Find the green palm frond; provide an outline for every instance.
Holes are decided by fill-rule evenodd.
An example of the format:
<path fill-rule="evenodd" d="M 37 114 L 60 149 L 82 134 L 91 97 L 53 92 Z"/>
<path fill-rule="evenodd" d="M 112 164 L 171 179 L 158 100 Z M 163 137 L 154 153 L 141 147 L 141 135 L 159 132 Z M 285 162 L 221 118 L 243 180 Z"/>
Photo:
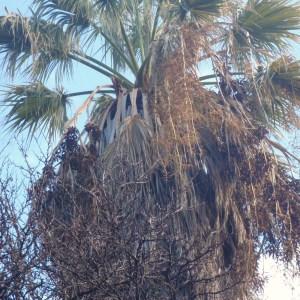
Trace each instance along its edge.
<path fill-rule="evenodd" d="M 300 29 L 300 8 L 299 4 L 292 3 L 286 0 L 249 0 L 244 8 L 238 14 L 232 28 L 226 36 L 226 42 L 234 55 L 238 55 L 241 59 L 249 57 L 250 52 L 250 48 L 253 52 L 257 59 L 261 59 L 266 56 L 282 52 L 289 44 L 290 40 L 299 40 L 299 35 L 294 31 Z"/>
<path fill-rule="evenodd" d="M 55 70 L 58 79 L 64 75 L 72 73 L 73 61 L 78 62 L 116 81 L 128 90 L 135 86 L 145 88 L 152 74 L 171 56 L 182 46 L 182 37 L 185 33 L 181 30 L 183 20 L 186 27 L 193 26 L 191 41 L 206 33 L 201 26 L 194 26 L 194 22 L 202 21 L 216 23 L 216 28 L 210 28 L 205 39 L 209 44 L 203 51 L 215 52 L 215 58 L 225 65 L 243 57 L 251 63 L 253 53 L 259 58 L 264 57 L 264 66 L 275 49 L 278 53 L 286 45 L 287 41 L 299 37 L 294 31 L 299 28 L 300 18 L 300 6 L 285 0 L 249 0 L 242 9 L 237 10 L 237 7 L 223 0 L 177 0 L 171 1 L 153 0 L 149 1 L 129 0 L 98 1 L 86 0 L 34 0 L 36 10 L 30 18 L 12 14 L 0 19 L 0 50 L 4 55 L 7 68 L 11 75 L 20 70 L 32 76 L 34 80 L 43 81 Z M 273 106 L 275 99 L 291 99 L 292 91 L 290 86 L 289 97 L 283 97 L 281 93 L 288 90 L 281 87 L 277 97 L 271 96 L 265 102 Z M 259 90 L 259 94 L 275 94 L 275 91 L 268 89 L 263 85 L 264 91 Z M 221 28 L 229 32 L 225 38 L 225 44 L 221 43 Z M 87 40 L 94 45 L 92 50 L 83 44 Z M 212 85 L 216 82 L 205 81 L 203 85 Z M 249 87 L 251 79 L 247 70 L 244 78 L 249 78 Z M 204 79 L 215 78 L 215 75 L 200 77 Z M 236 16 L 233 23 L 226 21 L 232 19 L 232 15 Z M 279 78 L 287 84 L 290 79 Z M 275 74 L 272 78 L 272 85 L 275 86 Z M 245 59 L 240 67 L 245 68 Z M 293 94 L 296 91 L 293 79 Z M 100 50 L 95 58 L 95 51 Z M 263 81 L 269 83 L 264 76 Z"/>
<path fill-rule="evenodd" d="M 129 4 L 131 5 L 127 5 L 129 11 L 131 16 L 131 23 L 137 26 L 131 26 L 130 30 L 133 42 L 132 43 L 134 48 L 139 50 L 135 52 L 139 54 L 140 61 L 144 61 L 145 57 L 148 53 L 151 36 L 152 11 L 148 11 L 152 8 L 142 3 L 140 5 L 137 1 L 127 1 L 132 3 Z"/>
<path fill-rule="evenodd" d="M 29 19 L 18 15 L 2 17 L 0 27 L 0 52 L 5 54 L 4 64 L 7 66 L 7 70 L 11 76 L 22 69 L 25 75 L 29 75 L 38 80 L 45 80 L 55 69 L 57 81 L 64 75 L 71 75 L 73 71 L 73 60 L 81 63 L 109 77 L 121 75 L 118 73 L 114 73 L 114 70 L 101 63 L 101 68 L 95 65 L 96 59 L 92 63 L 88 58 L 80 56 L 79 40 L 68 32 L 64 31 L 60 24 L 56 24 L 46 21 L 35 15 Z"/>
<path fill-rule="evenodd" d="M 33 32 L 37 34 L 37 42 L 36 46 L 40 48 L 37 49 L 38 52 L 35 58 L 34 56 L 32 72 L 34 77 L 38 79 L 46 79 L 56 68 L 57 72 L 57 77 L 60 78 L 64 75 L 71 75 L 73 72 L 73 65 L 72 60 L 69 56 L 70 52 L 78 50 L 78 41 L 73 39 L 70 35 L 63 31 L 62 27 L 56 25 L 45 21 L 41 21 L 39 18 L 35 18 L 32 24 Z M 29 70 L 26 72 L 29 73 Z"/>
<path fill-rule="evenodd" d="M 224 3 L 224 0 L 185 0 L 183 1 L 166 1 L 171 3 L 168 3 L 165 9 L 167 9 L 169 14 L 173 17 L 178 18 L 181 20 L 188 20 L 186 19 L 195 20 L 202 20 L 207 21 L 213 17 L 219 16 L 220 10 Z"/>
<path fill-rule="evenodd" d="M 35 0 L 33 3 L 37 6 L 36 14 L 46 17 L 50 20 L 62 26 L 67 26 L 67 30 L 77 34 L 83 33 L 85 31 L 94 23 L 94 21 L 96 10 L 95 12 L 93 1 L 63 0 Z"/>
<path fill-rule="evenodd" d="M 146 58 L 150 50 L 150 43 L 154 38 L 157 31 L 160 7 L 162 1 L 127 1 L 97 1 L 94 7 L 99 9 L 98 18 L 94 19 L 97 25 L 93 27 L 97 32 L 96 36 L 101 36 L 103 42 L 99 48 L 104 54 L 105 61 L 109 57 L 112 67 L 117 70 L 122 70 L 129 68 L 135 75 Z M 156 15 L 153 13 L 156 11 Z"/>
<path fill-rule="evenodd" d="M 7 67 L 6 69 L 9 74 L 13 77 L 15 73 L 23 63 L 31 57 L 32 39 L 30 35 L 29 28 L 29 20 L 20 16 L 10 15 L 12 16 L 0 16 L 0 53 L 4 54 L 4 63 Z"/>
<path fill-rule="evenodd" d="M 63 91 L 58 89 L 54 91 L 50 90 L 41 83 L 34 83 L 27 85 L 18 85 L 10 86 L 5 90 L 3 100 L 1 104 L 4 108 L 5 111 L 8 110 L 6 117 L 6 122 L 9 128 L 19 133 L 25 130 L 28 130 L 28 136 L 31 137 L 36 131 L 43 132 L 47 132 L 49 136 L 53 138 L 58 133 L 63 133 L 64 125 L 67 120 L 67 109 L 70 104 L 70 100 L 66 96 Z"/>
<path fill-rule="evenodd" d="M 12 77 L 18 71 L 22 70 L 26 75 L 30 75 L 39 80 L 45 80 L 55 68 L 57 71 L 57 75 L 72 74 L 72 60 L 68 55 L 73 50 L 78 50 L 77 41 L 65 32 L 59 25 L 53 24 L 34 16 L 29 19 L 18 15 L 10 15 L 0 18 L 0 52 L 5 54 L 4 64 Z"/>
<path fill-rule="evenodd" d="M 123 10 L 125 6 L 128 1 L 116 0 L 109 0 L 111 1 L 103 0 L 96 0 L 94 6 L 94 7 L 98 9 L 101 16 L 105 16 L 110 17 L 116 16 L 116 12 L 118 15 Z"/>
<path fill-rule="evenodd" d="M 97 1 L 93 4 L 92 1 L 42 0 L 35 0 L 35 4 L 37 8 L 35 13 L 41 18 L 45 18 L 59 26 L 64 27 L 66 32 L 81 39 L 83 43 L 88 47 L 98 41 L 100 46 L 99 50 L 104 53 L 103 58 L 112 68 L 118 71 L 129 67 L 134 74 L 138 69 L 148 54 L 151 40 L 154 36 L 157 26 L 157 21 L 153 15 L 153 9 L 160 6 L 153 3 L 157 1 L 148 1 L 147 4 L 139 1 Z M 109 57 L 110 61 L 105 59 Z M 102 37 L 102 41 L 98 38 Z"/>
<path fill-rule="evenodd" d="M 300 61 L 296 61 L 289 57 L 282 57 L 273 62 L 266 68 L 260 67 L 257 74 L 256 85 L 259 89 L 260 96 L 264 105 L 264 108 L 268 116 L 278 125 L 282 125 L 286 126 L 288 124 L 293 125 L 296 118 L 295 113 L 296 109 L 300 104 Z"/>

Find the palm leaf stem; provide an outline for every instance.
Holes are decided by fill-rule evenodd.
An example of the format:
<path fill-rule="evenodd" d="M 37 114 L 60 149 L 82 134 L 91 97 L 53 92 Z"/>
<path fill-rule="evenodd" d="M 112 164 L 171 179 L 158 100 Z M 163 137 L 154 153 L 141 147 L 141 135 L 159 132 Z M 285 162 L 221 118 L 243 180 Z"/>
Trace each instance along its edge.
<path fill-rule="evenodd" d="M 134 10 L 135 12 L 136 26 L 138 34 L 138 39 L 141 52 L 141 61 L 143 62 L 145 58 L 145 50 L 143 42 L 143 36 L 141 30 L 142 27 L 140 17 L 138 10 L 138 5 L 135 1 Z"/>
<path fill-rule="evenodd" d="M 205 85 L 215 85 L 218 83 L 216 82 L 203 82 L 200 84 Z"/>
<path fill-rule="evenodd" d="M 199 77 L 199 80 L 202 81 L 209 79 L 215 78 L 221 75 L 215 74 L 210 74 L 212 75 L 208 75 Z M 234 73 L 230 73 L 230 75 L 237 76 L 241 75 L 245 75 L 245 73 L 243 72 L 232 72 Z"/>
<path fill-rule="evenodd" d="M 132 83 L 125 78 L 118 78 L 120 77 L 115 75 L 117 74 L 113 74 L 104 69 L 97 66 L 96 66 L 90 62 L 73 54 L 68 54 L 69 57 L 74 60 L 84 65 L 89 67 L 94 70 L 110 78 L 116 77 L 124 84 L 128 87 L 129 87 L 133 88 L 134 86 Z"/>
<path fill-rule="evenodd" d="M 67 55 L 72 59 L 84 65 L 89 67 L 94 70 L 101 73 L 106 76 L 111 78 L 114 75 L 109 72 L 105 70 L 102 68 L 98 67 L 84 59 L 79 57 L 71 53 Z"/>
<path fill-rule="evenodd" d="M 122 22 L 120 20 L 120 26 L 123 39 L 125 43 L 131 59 L 134 70 L 134 74 L 136 75 L 139 69 L 138 63 L 137 63 L 134 51 L 131 43 L 126 33 L 126 31 Z"/>
<path fill-rule="evenodd" d="M 89 106 L 96 94 L 100 92 L 105 88 L 109 88 L 112 86 L 110 85 L 105 85 L 101 86 L 97 86 L 94 91 L 91 92 L 88 97 L 79 108 L 75 113 L 72 118 L 68 120 L 68 121 L 65 125 L 65 129 L 67 129 L 67 128 L 75 125 L 76 121 L 81 114 L 88 109 Z"/>
<path fill-rule="evenodd" d="M 102 30 L 100 33 L 105 40 L 109 43 L 120 56 L 123 60 L 125 64 L 129 67 L 132 72 L 136 75 L 137 71 L 136 71 L 134 66 L 130 60 L 128 59 L 123 50 L 118 47 L 113 41 L 112 39 L 107 36 Z"/>
<path fill-rule="evenodd" d="M 69 98 L 85 95 L 89 95 L 94 92 L 91 90 L 87 91 L 77 92 L 67 94 L 65 95 L 68 99 Z M 113 94 L 116 92 L 113 90 L 100 90 L 102 91 L 98 91 L 95 93 L 100 94 L 98 93 L 105 94 Z"/>
<path fill-rule="evenodd" d="M 78 52 L 74 52 L 75 54 L 81 58 L 88 60 L 89 60 L 94 63 L 105 69 L 113 74 L 113 76 L 117 77 L 117 78 L 121 79 L 122 82 L 126 83 L 129 87 L 133 87 L 133 83 L 131 82 L 125 77 L 120 73 L 114 69 L 110 67 L 106 64 L 92 57 L 85 54 L 80 53 Z"/>
<path fill-rule="evenodd" d="M 162 1 L 159 1 L 159 2 L 156 12 L 153 25 L 151 36 L 151 41 L 153 41 L 155 37 L 156 32 L 158 25 L 159 18 L 160 14 L 161 6 Z"/>

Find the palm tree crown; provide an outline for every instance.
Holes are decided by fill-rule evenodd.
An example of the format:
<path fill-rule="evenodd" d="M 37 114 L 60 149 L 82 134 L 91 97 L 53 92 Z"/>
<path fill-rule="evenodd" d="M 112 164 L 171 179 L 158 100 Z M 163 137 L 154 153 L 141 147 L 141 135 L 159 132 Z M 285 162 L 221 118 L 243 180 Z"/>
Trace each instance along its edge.
<path fill-rule="evenodd" d="M 49 104 L 46 109 L 39 108 L 40 117 L 32 118 L 32 114 L 22 114 L 21 109 L 25 110 L 29 109 L 27 91 L 36 92 L 37 99 L 43 99 L 41 92 L 43 83 L 54 70 L 59 83 L 61 77 L 73 73 L 73 62 L 78 62 L 100 73 L 128 89 L 136 87 L 147 89 L 159 56 L 161 61 L 165 61 L 170 53 L 179 46 L 178 28 L 184 26 L 195 25 L 195 33 L 203 35 L 203 42 L 199 51 L 198 62 L 211 60 L 215 74 L 201 77 L 201 71 L 199 71 L 199 79 L 204 86 L 218 86 L 219 73 L 224 73 L 223 63 L 226 70 L 230 67 L 239 78 L 246 78 L 256 84 L 257 65 L 264 69 L 263 84 L 270 85 L 273 78 L 268 79 L 268 66 L 278 59 L 284 72 L 279 76 L 293 76 L 287 80 L 276 79 L 277 84 L 289 84 L 297 82 L 297 63 L 290 58 L 284 59 L 288 54 L 282 50 L 287 48 L 291 40 L 297 41 L 298 37 L 296 31 L 299 27 L 298 6 L 287 1 L 249 1 L 241 5 L 224 1 L 70 1 L 62 1 L 34 0 L 35 9 L 32 16 L 28 18 L 12 13 L 1 17 L 0 47 L 4 57 L 3 63 L 8 73 L 13 77 L 16 72 L 22 72 L 30 77 L 33 83 L 19 88 L 11 86 L 8 90 L 3 104 L 12 109 L 8 116 L 7 120 L 11 127 L 20 130 L 26 129 L 28 124 L 37 124 L 41 122 L 49 128 L 50 135 L 63 130 L 67 115 L 66 108 L 63 100 L 60 106 Z M 61 98 L 70 101 L 78 93 L 67 95 Z M 13 99 L 23 99 L 23 106 L 19 102 L 17 108 Z M 288 66 L 291 62 L 296 72 L 289 72 Z M 50 122 L 48 114 L 56 118 L 57 122 Z M 92 45 L 97 56 L 90 54 Z M 57 97 L 54 90 L 52 96 Z M 212 78 L 213 82 L 205 81 Z M 61 114 L 61 109 L 66 112 Z"/>
<path fill-rule="evenodd" d="M 124 239 L 141 227 L 163 220 L 161 213 L 167 215 L 164 225 L 168 234 L 177 236 L 176 255 L 184 251 L 187 240 L 197 244 L 186 259 L 192 261 L 213 244 L 221 246 L 208 259 L 208 263 L 187 271 L 180 278 L 189 284 L 183 285 L 157 273 L 151 262 L 151 251 L 160 251 L 161 241 L 147 243 L 149 264 L 141 283 L 142 289 L 153 288 L 149 294 L 131 299 L 169 299 L 162 290 L 168 289 L 180 299 L 200 299 L 200 295 L 225 299 L 246 299 L 258 285 L 257 260 L 262 254 L 270 254 L 290 263 L 295 257 L 300 265 L 300 226 L 296 214 L 300 212 L 299 183 L 288 171 L 287 164 L 275 154 L 279 152 L 287 161 L 299 159 L 271 138 L 283 130 L 299 128 L 298 108 L 300 97 L 300 63 L 288 51 L 291 42 L 299 42 L 300 16 L 300 4 L 286 0 L 250 0 L 246 1 L 206 0 L 34 0 L 34 9 L 28 18 L 12 12 L 0 18 L 0 51 L 4 56 L 3 65 L 10 76 L 21 73 L 30 78 L 31 84 L 6 86 L 2 100 L 8 126 L 18 132 L 26 130 L 30 137 L 40 129 L 48 131 L 50 137 L 64 133 L 48 162 L 53 172 L 45 172 L 39 184 L 44 193 L 35 193 L 35 204 L 41 215 L 45 206 L 66 222 L 75 209 L 72 200 L 81 208 L 84 190 L 94 191 L 87 198 L 98 203 L 100 194 L 115 203 L 114 209 L 121 211 L 131 220 L 139 216 L 127 233 L 121 232 Z M 57 82 L 74 72 L 73 62 L 84 65 L 106 77 L 108 81 L 90 90 L 67 93 L 61 88 L 54 90 L 45 87 L 50 74 L 55 72 Z M 123 299 L 132 292 L 132 287 L 125 279 L 127 275 L 126 270 L 116 293 L 125 297 L 104 296 L 103 288 L 92 287 L 91 299 Z M 80 134 L 73 128 L 82 111 L 89 111 L 85 127 Z M 74 97 L 88 96 L 73 116 L 69 114 Z M 73 278 L 78 293 L 87 293 L 66 270 L 66 278 Z M 56 213 L 58 203 L 64 203 L 67 213 Z M 47 232 L 53 230 L 49 222 L 43 222 Z M 211 70 L 211 74 L 204 73 L 205 65 Z M 219 280 L 204 280 L 212 275 Z M 59 170 L 52 165 L 59 161 Z M 162 256 L 153 254 L 159 262 Z"/>

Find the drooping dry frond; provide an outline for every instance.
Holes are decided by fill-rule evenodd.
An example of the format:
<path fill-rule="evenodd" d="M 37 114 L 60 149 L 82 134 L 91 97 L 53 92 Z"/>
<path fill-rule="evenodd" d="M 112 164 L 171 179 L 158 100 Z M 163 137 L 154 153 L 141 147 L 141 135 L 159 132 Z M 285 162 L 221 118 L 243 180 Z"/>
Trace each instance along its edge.
<path fill-rule="evenodd" d="M 91 252 L 101 268 L 109 265 L 109 277 L 95 280 L 96 273 L 91 272 L 91 279 L 83 285 L 84 275 L 79 271 L 90 267 L 91 260 L 85 260 L 83 269 L 79 268 L 80 257 L 72 252 L 75 262 L 64 261 L 62 256 L 53 256 L 57 261 L 59 270 L 64 270 L 64 263 L 71 265 L 71 270 L 63 271 L 65 275 L 78 288 L 77 293 L 71 288 L 70 293 L 113 300 L 114 294 L 123 297 L 140 292 L 142 299 L 172 299 L 172 295 L 184 299 L 190 297 L 197 299 L 236 299 L 249 298 L 261 284 L 257 265 L 258 257 L 264 254 L 273 255 L 286 262 L 299 257 L 299 227 L 296 216 L 299 212 L 299 200 L 298 181 L 291 177 L 283 163 L 273 154 L 267 130 L 249 108 L 254 95 L 242 93 L 238 85 L 221 78 L 219 93 L 207 91 L 199 81 L 196 69 L 200 49 L 205 46 L 206 40 L 195 34 L 196 27 L 183 26 L 174 30 L 172 48 L 167 61 L 152 58 L 151 67 L 159 70 L 149 81 L 148 90 L 135 89 L 130 92 L 121 88 L 115 100 L 107 99 L 100 110 L 101 117 L 92 119 L 86 127 L 89 143 L 79 146 L 73 129 L 67 132 L 60 151 L 54 154 L 55 160 L 60 162 L 59 171 L 48 166 L 40 182 L 35 186 L 34 201 L 37 213 L 47 218 L 40 225 L 43 232 L 51 232 L 53 238 L 44 237 L 50 253 L 66 253 L 62 237 L 70 240 L 75 250 L 76 241 L 84 238 L 86 242 L 82 249 L 83 253 Z M 132 259 L 144 270 L 132 275 Z M 164 39 L 157 41 L 155 52 L 164 51 Z M 98 236 L 102 242 L 92 242 L 92 236 Z M 80 272 L 82 277 L 73 277 L 72 272 Z M 107 257 L 107 249 L 114 249 L 113 253 Z M 112 291 L 107 287 L 117 282 Z M 79 238 L 76 227 L 82 229 Z M 169 250 L 167 259 L 166 245 Z M 139 282 L 138 287 L 132 282 Z"/>

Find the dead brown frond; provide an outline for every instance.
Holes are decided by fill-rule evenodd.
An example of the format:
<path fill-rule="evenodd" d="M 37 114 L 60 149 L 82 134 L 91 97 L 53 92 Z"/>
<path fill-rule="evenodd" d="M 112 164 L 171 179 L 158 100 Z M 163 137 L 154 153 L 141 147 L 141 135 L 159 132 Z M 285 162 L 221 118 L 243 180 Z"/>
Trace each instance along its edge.
<path fill-rule="evenodd" d="M 244 82 L 226 78 L 226 70 L 218 70 L 219 91 L 207 91 L 198 79 L 196 70 L 199 53 L 206 43 L 198 33 L 199 28 L 184 26 L 173 30 L 170 56 L 163 62 L 156 56 L 157 60 L 152 61 L 152 68 L 158 69 L 146 88 L 129 91 L 121 89 L 116 99 L 108 101 L 101 109 L 101 118 L 92 118 L 86 127 L 88 143 L 80 145 L 78 132 L 73 128 L 69 129 L 40 180 L 33 189 L 34 211 L 40 219 L 39 228 L 42 234 L 45 248 L 54 265 L 60 294 L 71 299 L 78 297 L 112 299 L 173 299 L 175 295 L 179 299 L 250 299 L 262 284 L 257 264 L 260 255 L 269 254 L 289 263 L 293 258 L 299 259 L 299 224 L 297 216 L 300 212 L 299 201 L 299 183 L 290 175 L 287 166 L 274 155 L 267 128 L 250 109 L 254 94 L 244 93 Z M 158 53 L 164 50 L 166 40 L 158 40 L 155 46 Z"/>

